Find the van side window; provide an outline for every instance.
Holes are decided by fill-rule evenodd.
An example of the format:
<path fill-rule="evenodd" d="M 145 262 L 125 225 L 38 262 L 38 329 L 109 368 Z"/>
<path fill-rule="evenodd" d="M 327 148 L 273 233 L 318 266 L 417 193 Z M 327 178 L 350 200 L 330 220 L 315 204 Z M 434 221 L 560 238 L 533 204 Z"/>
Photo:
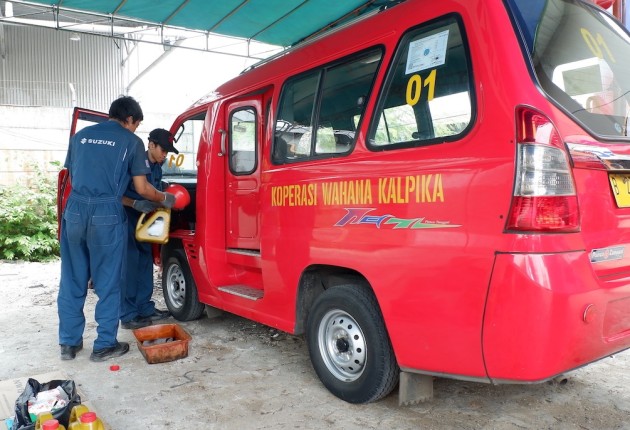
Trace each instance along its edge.
<path fill-rule="evenodd" d="M 373 150 L 381 150 L 432 144 L 455 140 L 465 133 L 472 122 L 472 76 L 470 71 L 468 49 L 464 43 L 458 18 L 451 16 L 436 23 L 415 29 L 405 35 L 396 53 L 373 118 L 368 137 L 368 147 Z"/>
<path fill-rule="evenodd" d="M 230 118 L 229 161 L 229 165 L 231 172 L 237 175 L 249 174 L 256 170 L 257 127 L 256 112 L 253 107 L 245 107 L 237 110 L 231 113 Z"/>
<path fill-rule="evenodd" d="M 309 73 L 286 83 L 283 90 L 280 110 L 276 121 L 275 148 L 280 162 L 290 159 L 307 157 L 311 155 L 310 144 L 312 133 L 312 115 L 320 73 L 319 71 Z"/>
<path fill-rule="evenodd" d="M 316 158 L 324 158 L 349 153 L 354 144 L 357 127 L 365 110 L 365 102 L 373 86 L 374 79 L 383 53 L 379 47 L 341 61 L 333 63 L 288 80 L 283 87 L 276 124 L 273 157 L 274 162 L 278 164 Z"/>

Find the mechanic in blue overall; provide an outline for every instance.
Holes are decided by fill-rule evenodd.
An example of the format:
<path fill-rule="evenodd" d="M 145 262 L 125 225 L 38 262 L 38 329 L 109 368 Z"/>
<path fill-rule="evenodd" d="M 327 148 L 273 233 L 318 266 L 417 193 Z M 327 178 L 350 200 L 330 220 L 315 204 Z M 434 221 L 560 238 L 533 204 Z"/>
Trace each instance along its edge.
<path fill-rule="evenodd" d="M 169 311 L 156 309 L 155 304 L 151 299 L 153 292 L 153 261 L 152 244 L 136 240 L 136 226 L 141 214 L 154 211 L 160 205 L 145 199 L 137 192 L 132 182 L 122 198 L 128 218 L 128 243 L 126 284 L 121 305 L 121 313 L 120 318 L 122 327 L 126 329 L 136 329 L 150 325 L 155 321 L 161 320 L 171 316 Z M 149 162 L 150 172 L 146 176 L 148 181 L 157 189 L 162 191 L 162 167 L 169 152 L 180 153 L 173 145 L 173 135 L 162 127 L 151 131 L 148 137 L 146 156 Z"/>
<path fill-rule="evenodd" d="M 128 343 L 117 341 L 117 337 L 122 289 L 124 282 L 127 245 L 127 218 L 122 203 L 122 196 L 132 179 L 138 193 L 147 199 L 171 208 L 175 201 L 175 195 L 158 191 L 145 179 L 149 169 L 142 142 L 134 133 L 144 117 L 141 108 L 136 100 L 127 96 L 116 99 L 111 105 L 109 111 L 109 120 L 83 129 L 71 138 L 65 163 L 72 186 L 62 217 L 60 241 L 61 253 L 61 276 L 57 302 L 59 319 L 59 341 L 62 361 L 73 359 L 83 346 L 83 334 L 86 322 L 83 310 L 88 288 L 88 279 L 92 279 L 98 300 L 95 309 L 95 319 L 97 323 L 97 334 L 90 357 L 91 361 L 102 361 L 125 354 L 129 349 Z"/>

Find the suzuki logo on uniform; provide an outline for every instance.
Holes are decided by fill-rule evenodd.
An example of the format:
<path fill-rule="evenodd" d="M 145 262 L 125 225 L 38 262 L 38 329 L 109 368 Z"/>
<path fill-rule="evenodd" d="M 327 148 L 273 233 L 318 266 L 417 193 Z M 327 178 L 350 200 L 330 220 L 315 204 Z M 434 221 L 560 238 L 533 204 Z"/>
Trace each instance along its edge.
<path fill-rule="evenodd" d="M 461 227 L 461 225 L 452 224 L 448 221 L 429 220 L 424 217 L 408 219 L 406 218 L 398 218 L 390 214 L 384 215 L 374 215 L 368 214 L 376 209 L 373 208 L 343 208 L 348 212 L 334 225 L 338 227 L 349 225 L 373 225 L 380 229 L 382 225 L 393 225 L 393 229 L 409 229 L 446 228 Z"/>
<path fill-rule="evenodd" d="M 117 142 L 108 140 L 94 139 L 82 138 L 80 141 L 81 144 L 85 144 L 85 143 L 101 145 L 115 146 Z"/>
<path fill-rule="evenodd" d="M 115 146 L 116 142 L 114 141 L 105 140 L 99 139 L 88 139 L 86 140 L 88 141 L 84 142 L 85 138 L 83 140 L 82 138 L 82 143 L 85 143 L 100 145 Z"/>

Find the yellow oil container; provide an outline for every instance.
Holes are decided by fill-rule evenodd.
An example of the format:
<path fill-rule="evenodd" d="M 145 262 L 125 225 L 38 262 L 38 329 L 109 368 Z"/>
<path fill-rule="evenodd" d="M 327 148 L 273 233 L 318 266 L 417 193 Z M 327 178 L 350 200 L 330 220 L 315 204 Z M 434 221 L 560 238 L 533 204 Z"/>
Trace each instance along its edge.
<path fill-rule="evenodd" d="M 43 428 L 43 423 L 50 420 L 53 420 L 54 418 L 51 412 L 40 412 L 37 416 L 36 420 L 35 429 L 36 430 L 42 430 Z"/>
<path fill-rule="evenodd" d="M 54 419 L 49 419 L 51 420 L 44 421 L 41 427 L 42 430 L 66 430 L 64 426 L 60 424 L 58 420 Z"/>
<path fill-rule="evenodd" d="M 79 430 L 104 430 L 104 425 L 94 412 L 85 412 L 80 416 L 79 420 L 80 422 L 79 427 L 76 428 Z"/>
<path fill-rule="evenodd" d="M 68 430 L 80 430 L 81 426 L 80 417 L 85 413 L 90 412 L 88 407 L 83 404 L 79 404 L 72 408 Z"/>
<path fill-rule="evenodd" d="M 172 210 L 166 208 L 160 208 L 148 215 L 143 212 L 141 215 L 136 226 L 135 235 L 137 240 L 139 241 L 162 244 L 168 243 L 171 211 Z"/>

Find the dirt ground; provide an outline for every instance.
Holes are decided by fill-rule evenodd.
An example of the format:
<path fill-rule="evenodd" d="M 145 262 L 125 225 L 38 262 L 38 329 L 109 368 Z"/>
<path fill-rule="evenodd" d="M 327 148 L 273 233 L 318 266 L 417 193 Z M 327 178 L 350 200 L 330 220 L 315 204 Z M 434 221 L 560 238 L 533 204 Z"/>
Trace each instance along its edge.
<path fill-rule="evenodd" d="M 102 363 L 91 363 L 89 357 L 95 334 L 93 311 L 96 298 L 93 292 L 89 293 L 85 311 L 88 322 L 84 336 L 85 347 L 73 361 L 60 361 L 58 348 L 56 299 L 59 277 L 59 263 L 0 262 L 0 292 L 2 307 L 0 314 L 0 380 L 32 376 L 57 370 L 75 381 L 84 397 L 112 430 L 142 429 L 315 429 L 334 428 L 347 430 L 388 429 L 630 429 L 630 350 L 568 374 L 568 382 L 564 384 L 508 385 L 495 386 L 444 379 L 434 380 L 434 400 L 419 405 L 399 407 L 397 390 L 382 401 L 365 405 L 352 405 L 335 398 L 320 383 L 310 364 L 304 340 L 229 314 L 180 324 L 192 335 L 188 357 L 168 363 L 148 365 L 137 347 L 132 331 L 120 329 L 119 340 L 130 342 L 132 351 L 122 357 Z M 159 307 L 164 308 L 160 290 L 156 288 L 155 297 Z M 110 371 L 111 364 L 119 364 L 120 371 Z"/>

